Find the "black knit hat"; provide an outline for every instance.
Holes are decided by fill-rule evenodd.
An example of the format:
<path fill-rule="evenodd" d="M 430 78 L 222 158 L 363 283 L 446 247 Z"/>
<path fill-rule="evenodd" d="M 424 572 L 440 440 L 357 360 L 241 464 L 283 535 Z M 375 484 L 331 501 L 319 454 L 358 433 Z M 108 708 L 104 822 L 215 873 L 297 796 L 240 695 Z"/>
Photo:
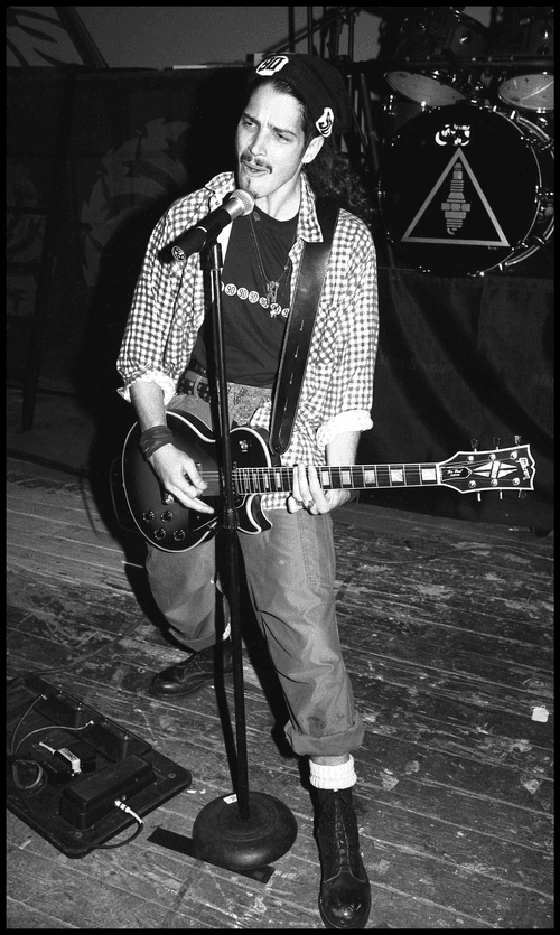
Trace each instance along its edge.
<path fill-rule="evenodd" d="M 339 71 L 323 59 L 311 55 L 281 53 L 268 56 L 256 67 L 256 74 L 261 77 L 277 77 L 291 86 L 309 109 L 311 118 L 319 133 L 324 137 L 328 137 L 334 129 L 338 132 L 344 132 L 351 127 L 351 116 L 350 103 L 344 81 Z"/>

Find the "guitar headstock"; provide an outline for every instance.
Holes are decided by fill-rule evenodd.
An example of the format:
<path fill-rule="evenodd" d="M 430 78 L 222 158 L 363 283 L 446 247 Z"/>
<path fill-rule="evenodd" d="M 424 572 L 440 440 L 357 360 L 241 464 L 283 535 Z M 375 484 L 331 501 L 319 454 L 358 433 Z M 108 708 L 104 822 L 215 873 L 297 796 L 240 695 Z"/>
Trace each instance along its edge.
<path fill-rule="evenodd" d="M 460 493 L 469 493 L 487 490 L 522 490 L 533 489 L 533 481 L 535 473 L 535 463 L 528 444 L 509 448 L 484 451 L 458 451 L 454 456 L 439 464 L 441 484 L 451 487 Z"/>

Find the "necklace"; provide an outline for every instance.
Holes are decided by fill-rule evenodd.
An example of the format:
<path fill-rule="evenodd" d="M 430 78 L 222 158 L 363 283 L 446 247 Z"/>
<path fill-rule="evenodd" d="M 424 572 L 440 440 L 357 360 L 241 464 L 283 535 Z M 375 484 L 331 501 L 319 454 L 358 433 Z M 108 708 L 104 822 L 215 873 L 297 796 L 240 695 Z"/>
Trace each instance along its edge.
<path fill-rule="evenodd" d="M 280 307 L 277 301 L 280 284 L 291 265 L 291 261 L 289 257 L 278 280 L 269 280 L 266 276 L 264 269 L 261 253 L 257 241 L 252 215 L 249 215 L 249 220 L 252 238 L 257 258 L 260 271 L 265 285 L 270 317 L 276 317 L 280 312 Z"/>

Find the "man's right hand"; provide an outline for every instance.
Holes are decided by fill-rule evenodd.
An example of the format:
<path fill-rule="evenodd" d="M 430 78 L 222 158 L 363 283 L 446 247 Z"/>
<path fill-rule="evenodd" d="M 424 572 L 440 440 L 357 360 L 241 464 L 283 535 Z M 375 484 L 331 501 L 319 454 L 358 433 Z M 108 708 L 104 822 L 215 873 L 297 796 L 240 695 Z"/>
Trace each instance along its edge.
<path fill-rule="evenodd" d="M 149 458 L 149 462 L 165 490 L 172 495 L 185 507 L 201 512 L 211 514 L 215 512 L 209 504 L 199 499 L 207 485 L 202 478 L 197 468 L 195 461 L 185 453 L 171 444 L 167 444 L 156 450 Z"/>

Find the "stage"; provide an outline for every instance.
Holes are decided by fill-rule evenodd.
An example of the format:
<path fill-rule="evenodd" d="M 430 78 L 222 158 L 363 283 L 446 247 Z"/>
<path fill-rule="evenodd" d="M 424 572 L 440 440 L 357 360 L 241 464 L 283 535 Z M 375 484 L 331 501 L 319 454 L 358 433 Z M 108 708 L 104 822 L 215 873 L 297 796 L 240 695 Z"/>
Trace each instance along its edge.
<path fill-rule="evenodd" d="M 366 732 L 365 746 L 356 751 L 358 823 L 374 895 L 369 928 L 552 928 L 552 727 L 552 535 L 537 536 L 527 528 L 452 520 L 364 504 L 351 504 L 336 513 L 337 588 L 340 634 Z M 224 700 L 231 712 L 234 695 L 229 681 L 221 698 L 210 686 L 189 700 L 154 700 L 147 691 L 152 675 L 183 655 L 164 635 L 144 582 L 142 540 L 117 532 L 109 507 L 87 477 L 13 457 L 8 461 L 8 673 L 10 680 L 37 670 L 51 684 L 83 700 L 193 774 L 192 785 L 147 815 L 141 836 L 117 850 L 95 851 L 77 861 L 68 858 L 19 818 L 8 812 L 8 928 L 322 928 L 317 908 L 319 873 L 310 802 L 298 764 L 282 740 L 283 706 L 250 612 L 244 612 L 244 677 L 250 788 L 277 796 L 297 817 L 298 837 L 265 884 L 173 852 L 147 841 L 156 827 L 189 836 L 201 808 L 232 788 L 224 738 Z M 548 721 L 533 720 L 534 706 L 548 710 Z M 66 448 L 78 450 L 71 433 Z M 114 840 L 130 837 L 130 828 Z"/>

